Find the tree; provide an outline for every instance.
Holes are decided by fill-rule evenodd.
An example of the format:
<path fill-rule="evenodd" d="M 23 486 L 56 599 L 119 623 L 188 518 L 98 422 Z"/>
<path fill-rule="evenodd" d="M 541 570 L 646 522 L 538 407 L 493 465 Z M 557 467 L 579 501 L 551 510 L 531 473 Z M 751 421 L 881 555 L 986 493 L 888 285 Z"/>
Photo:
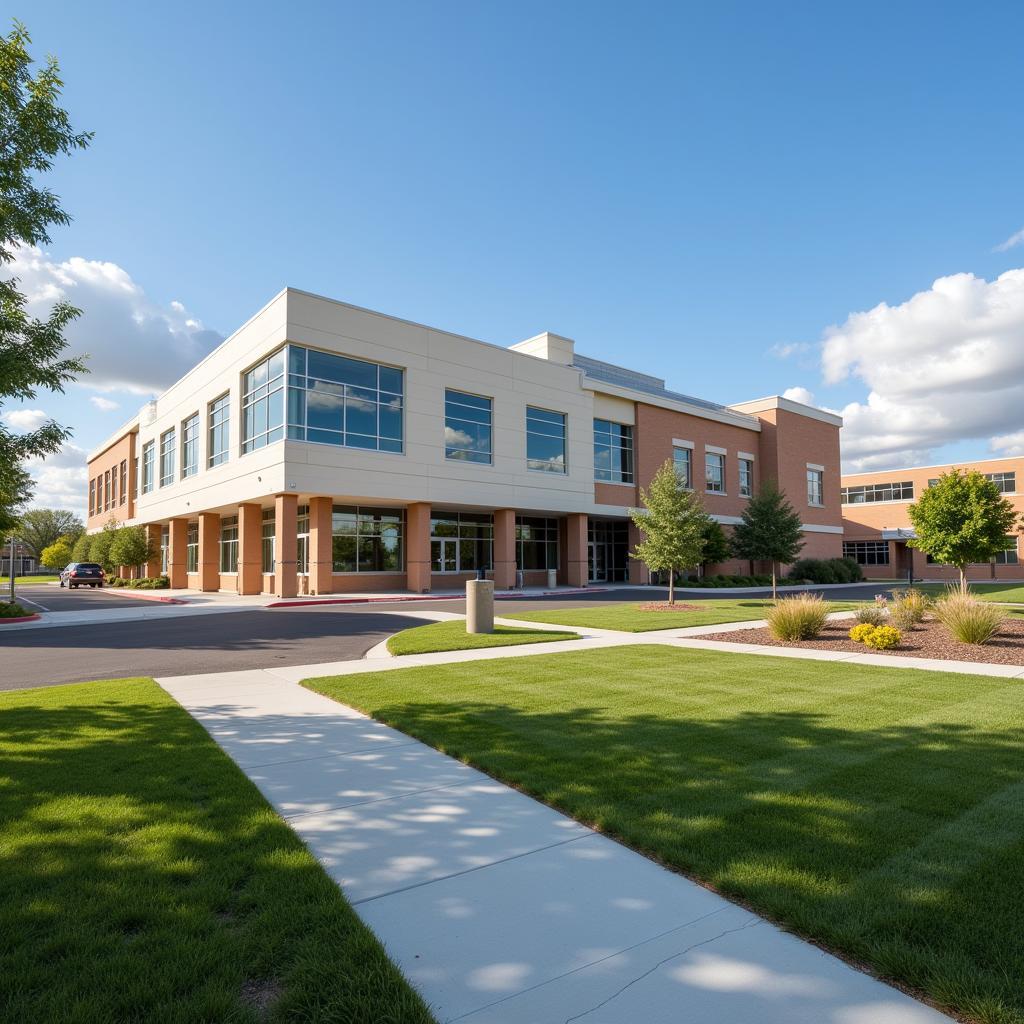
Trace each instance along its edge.
<path fill-rule="evenodd" d="M 149 562 L 156 554 L 154 546 L 151 542 L 146 528 L 142 526 L 129 526 L 118 529 L 109 548 L 109 559 L 112 566 L 137 566 Z"/>
<path fill-rule="evenodd" d="M 90 561 L 90 549 L 94 535 L 83 533 L 77 540 L 73 546 L 72 551 L 72 561 L 77 562 L 85 562 Z"/>
<path fill-rule="evenodd" d="M 33 485 L 28 473 L 19 466 L 0 467 L 0 541 L 6 541 L 11 534 L 17 534 L 20 526 L 19 510 L 30 499 L 33 492 Z"/>
<path fill-rule="evenodd" d="M 967 592 L 966 567 L 970 564 L 988 561 L 1007 547 L 1007 537 L 1019 531 L 1021 523 L 1011 502 L 1001 495 L 995 484 L 976 471 L 963 472 L 954 470 L 941 476 L 936 483 L 924 490 L 919 499 L 907 508 L 916 536 L 908 541 L 908 545 L 929 555 L 937 562 L 955 566 L 959 571 L 961 591 Z"/>
<path fill-rule="evenodd" d="M 804 545 L 800 517 L 781 491 L 771 482 L 761 487 L 757 495 L 748 502 L 742 514 L 741 522 L 734 527 L 731 546 L 738 557 L 755 561 L 770 561 L 771 567 L 773 599 L 777 597 L 777 563 L 788 564 L 795 560 Z"/>
<path fill-rule="evenodd" d="M 61 509 L 31 509 L 21 516 L 17 533 L 19 538 L 40 558 L 44 549 L 54 544 L 62 537 L 69 537 L 72 544 L 84 530 L 83 524 L 73 512 Z"/>
<path fill-rule="evenodd" d="M 69 224 L 70 219 L 56 195 L 36 182 L 37 175 L 50 169 L 56 156 L 87 147 L 92 133 L 74 133 L 66 111 L 57 104 L 63 86 L 57 62 L 51 56 L 34 76 L 27 48 L 31 40 L 25 28 L 17 21 L 8 37 L 0 37 L 0 265 L 12 262 L 18 247 L 49 244 L 49 226 Z M 64 385 L 86 370 L 82 359 L 62 357 L 66 344 L 63 331 L 81 312 L 66 302 L 57 302 L 43 321 L 26 313 L 26 297 L 18 290 L 16 278 L 0 281 L 0 408 L 4 399 L 33 400 L 39 388 L 63 393 Z M 15 436 L 0 422 L 0 500 L 8 516 L 27 500 L 23 461 L 57 452 L 71 432 L 52 420 L 34 430 Z"/>
<path fill-rule="evenodd" d="M 73 553 L 73 540 L 68 537 L 61 537 L 52 544 L 43 549 L 39 557 L 40 564 L 48 568 L 59 570 L 74 560 Z"/>
<path fill-rule="evenodd" d="M 644 508 L 632 511 L 631 518 L 644 537 L 632 554 L 654 572 L 669 571 L 669 603 L 674 604 L 674 572 L 695 566 L 701 562 L 704 546 L 703 532 L 708 518 L 696 493 L 686 487 L 669 459 L 656 472 L 648 489 L 641 488 L 640 495 Z"/>
<path fill-rule="evenodd" d="M 105 570 L 110 571 L 113 565 L 110 554 L 113 543 L 120 528 L 116 520 L 111 518 L 99 532 L 90 535 L 89 552 L 88 561 L 95 562 L 101 565 Z"/>
<path fill-rule="evenodd" d="M 705 573 L 708 566 L 725 562 L 731 557 L 732 551 L 729 541 L 721 525 L 708 515 L 702 534 L 704 541 L 704 546 L 701 565 Z"/>

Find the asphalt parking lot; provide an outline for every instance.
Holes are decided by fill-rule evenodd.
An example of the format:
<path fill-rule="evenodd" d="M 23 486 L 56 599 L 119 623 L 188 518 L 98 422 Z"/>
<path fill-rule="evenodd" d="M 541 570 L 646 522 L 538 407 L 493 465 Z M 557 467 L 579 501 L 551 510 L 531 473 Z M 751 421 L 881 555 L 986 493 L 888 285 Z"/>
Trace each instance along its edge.
<path fill-rule="evenodd" d="M 24 584 L 16 588 L 16 601 L 37 611 L 88 611 L 121 608 L 139 607 L 139 599 L 120 595 L 116 589 L 83 587 L 73 590 L 66 588 L 61 588 L 55 584 Z"/>

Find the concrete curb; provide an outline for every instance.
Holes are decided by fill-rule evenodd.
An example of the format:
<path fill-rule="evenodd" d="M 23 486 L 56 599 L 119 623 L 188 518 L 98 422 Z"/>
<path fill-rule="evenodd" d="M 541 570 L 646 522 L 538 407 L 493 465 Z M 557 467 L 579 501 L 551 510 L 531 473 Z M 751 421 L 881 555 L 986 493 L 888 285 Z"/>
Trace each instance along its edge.
<path fill-rule="evenodd" d="M 11 617 L 0 618 L 0 626 L 11 624 L 25 623 L 41 619 L 41 613 L 34 613 L 27 616 Z"/>
<path fill-rule="evenodd" d="M 181 599 L 153 594 L 140 592 L 127 587 L 98 587 L 98 592 L 114 597 L 123 596 L 138 600 L 177 605 L 184 605 L 190 603 Z"/>

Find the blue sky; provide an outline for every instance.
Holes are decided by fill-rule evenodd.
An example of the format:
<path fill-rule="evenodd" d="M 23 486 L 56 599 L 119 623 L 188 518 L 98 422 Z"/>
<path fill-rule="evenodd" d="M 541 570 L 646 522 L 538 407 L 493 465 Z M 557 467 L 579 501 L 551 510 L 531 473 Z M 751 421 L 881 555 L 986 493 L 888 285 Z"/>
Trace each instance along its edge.
<path fill-rule="evenodd" d="M 1024 243 L 994 251 L 1024 226 L 1024 139 L 1019 54 L 1024 8 L 1018 3 L 778 4 L 423 3 L 335 4 L 74 4 L 37 0 L 14 13 L 28 25 L 36 52 L 59 56 L 75 125 L 97 132 L 92 149 L 60 164 L 49 180 L 75 219 L 36 260 L 29 282 L 62 281 L 87 312 L 75 341 L 97 355 L 92 387 L 27 404 L 75 426 L 75 445 L 88 450 L 213 341 L 234 329 L 286 283 L 504 345 L 548 329 L 575 338 L 580 351 L 666 377 L 672 387 L 726 403 L 802 387 L 820 405 L 849 411 L 851 466 L 1016 452 L 1024 361 L 1024 274 L 995 279 L 1024 265 Z M 58 499 L 58 482 L 74 479 L 74 453 L 54 461 L 39 497 Z M 118 354 L 130 351 L 143 367 L 118 375 Z M 827 352 L 820 346 L 831 324 L 841 327 Z M 934 422 L 936 407 L 960 409 Z"/>

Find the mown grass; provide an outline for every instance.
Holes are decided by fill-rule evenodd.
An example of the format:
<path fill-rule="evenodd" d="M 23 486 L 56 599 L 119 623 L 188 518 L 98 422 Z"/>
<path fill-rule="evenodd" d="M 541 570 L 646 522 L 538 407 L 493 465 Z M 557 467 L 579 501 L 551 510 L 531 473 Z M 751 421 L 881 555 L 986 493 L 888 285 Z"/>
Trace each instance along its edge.
<path fill-rule="evenodd" d="M 38 583 L 44 584 L 59 581 L 59 576 L 55 574 L 53 575 L 25 576 L 14 577 L 16 586 Z M 9 576 L 0 577 L 0 587 L 5 586 L 9 586 Z"/>
<path fill-rule="evenodd" d="M 467 634 L 465 620 L 460 619 L 433 623 L 404 630 L 388 638 L 386 645 L 389 652 L 395 655 L 401 655 L 468 650 L 577 639 L 579 634 L 557 631 L 495 625 L 493 634 Z"/>
<path fill-rule="evenodd" d="M 1024 584 L 1012 582 L 1002 583 L 970 583 L 970 591 L 983 600 L 1012 603 L 1024 603 Z M 932 583 L 915 583 L 913 587 L 933 596 L 942 596 L 949 588 L 951 584 Z"/>
<path fill-rule="evenodd" d="M 306 848 L 200 726 L 152 680 L 136 679 L 10 692 L 0 696 L 0 977 L 0 1019 L 11 1021 L 113 1022 L 136 1021 L 183 1024 L 199 1021 L 349 1021 L 430 1024 L 431 1016 Z"/>
<path fill-rule="evenodd" d="M 503 616 L 520 621 L 543 622 L 578 627 L 600 628 L 630 632 L 638 632 L 763 619 L 767 610 L 774 603 L 769 599 L 719 600 L 693 600 L 684 597 L 678 601 L 679 611 L 644 610 L 642 605 L 637 603 L 607 605 L 595 604 L 585 608 L 568 609 Z M 840 611 L 854 606 L 849 602 L 830 602 L 828 611 Z"/>
<path fill-rule="evenodd" d="M 706 883 L 796 931 L 966 1017 L 987 1024 L 1024 1024 L 1024 732 L 1024 683 L 1010 679 L 641 646 L 429 667 L 308 681 L 306 685 L 357 708 L 476 766 Z"/>

